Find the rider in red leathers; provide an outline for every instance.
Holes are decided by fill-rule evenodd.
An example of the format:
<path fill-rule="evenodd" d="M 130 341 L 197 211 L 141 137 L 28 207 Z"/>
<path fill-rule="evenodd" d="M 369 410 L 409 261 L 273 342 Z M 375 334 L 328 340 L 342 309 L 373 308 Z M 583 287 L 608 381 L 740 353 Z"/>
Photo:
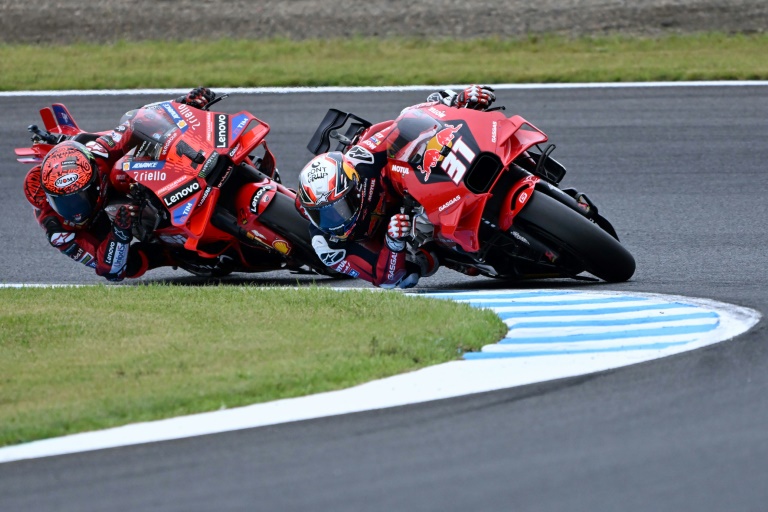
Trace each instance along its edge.
<path fill-rule="evenodd" d="M 300 172 L 296 206 L 311 222 L 310 231 L 313 247 L 323 263 L 339 272 L 362 279 L 382 288 L 409 288 L 416 285 L 421 277 L 432 276 L 437 270 L 439 265 L 435 254 L 421 249 L 414 255 L 407 253 L 405 238 L 410 233 L 412 224 L 409 215 L 399 212 L 404 199 L 393 190 L 387 167 L 389 145 L 383 143 L 392 127 L 385 126 L 371 137 L 361 141 L 343 154 L 337 151 L 319 155 L 310 161 Z M 441 102 L 447 105 L 481 110 L 487 108 L 496 99 L 491 87 L 473 85 L 458 93 L 451 91 L 436 92 L 429 96 L 428 102 Z"/>
<path fill-rule="evenodd" d="M 24 186 L 26 197 L 33 206 L 37 221 L 44 230 L 51 245 L 76 261 L 95 269 L 96 273 L 111 281 L 140 277 L 149 269 L 172 264 L 161 250 L 139 242 L 132 244 L 132 225 L 136 216 L 136 207 L 131 204 L 120 206 L 112 223 L 103 210 L 109 198 L 127 196 L 131 191 L 123 173 L 113 171 L 113 164 L 130 151 L 145 142 L 134 136 L 134 127 L 139 123 L 152 126 L 153 114 L 134 117 L 130 112 L 121 120 L 121 124 L 112 130 L 84 137 L 79 135 L 61 142 L 50 151 L 41 164 L 28 171 Z M 214 92 L 200 86 L 175 101 L 201 109 L 215 98 Z M 159 109 L 155 115 L 165 115 Z"/>

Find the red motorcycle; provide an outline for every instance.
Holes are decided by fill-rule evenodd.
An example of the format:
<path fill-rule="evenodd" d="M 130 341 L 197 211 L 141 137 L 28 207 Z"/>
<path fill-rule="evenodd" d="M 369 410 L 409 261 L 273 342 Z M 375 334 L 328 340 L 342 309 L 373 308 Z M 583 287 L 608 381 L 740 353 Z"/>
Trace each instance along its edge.
<path fill-rule="evenodd" d="M 281 184 L 274 157 L 264 140 L 271 127 L 247 111 L 230 114 L 198 110 L 174 101 L 166 101 L 129 112 L 122 120 L 141 117 L 145 122 L 134 124 L 134 133 L 142 142 L 114 165 L 112 180 L 126 181 L 130 188 L 129 197 L 110 197 L 104 211 L 113 218 L 121 204 L 132 203 L 141 205 L 133 230 L 134 237 L 143 243 L 160 244 L 174 265 L 198 276 L 220 277 L 233 272 L 260 272 L 286 269 L 298 272 L 331 274 L 314 253 L 308 235 L 308 222 L 294 209 L 295 193 Z M 54 145 L 67 138 L 86 143 L 99 135 L 82 131 L 62 103 L 39 110 L 47 132 L 30 125 L 33 143 L 30 148 L 16 148 L 17 160 L 22 163 L 39 164 Z M 223 95 L 210 102 L 207 107 L 227 96 Z"/>
<path fill-rule="evenodd" d="M 614 229 L 588 197 L 571 189 L 561 190 L 558 186 L 567 170 L 550 156 L 555 145 L 540 146 L 549 140 L 546 134 L 518 115 L 507 117 L 497 108 L 481 111 L 451 107 L 431 102 L 405 109 L 397 119 L 375 124 L 350 113 L 330 109 L 306 147 L 315 155 L 330 151 L 331 139 L 338 141 L 334 150 L 347 152 L 357 145 L 371 149 L 386 143 L 388 150 L 388 171 L 395 189 L 403 198 L 403 212 L 411 214 L 414 222 L 408 245 L 411 249 L 422 246 L 436 252 L 442 264 L 470 275 L 481 275 L 508 280 L 567 277 L 579 279 L 591 279 L 580 274 L 585 271 L 610 283 L 629 280 L 635 271 L 635 259 L 621 244 Z"/>

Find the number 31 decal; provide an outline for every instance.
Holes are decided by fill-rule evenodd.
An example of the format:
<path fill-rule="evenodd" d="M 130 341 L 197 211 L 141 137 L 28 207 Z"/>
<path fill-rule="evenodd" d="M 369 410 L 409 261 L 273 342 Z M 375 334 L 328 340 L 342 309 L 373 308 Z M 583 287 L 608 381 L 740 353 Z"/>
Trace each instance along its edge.
<path fill-rule="evenodd" d="M 475 152 L 466 145 L 460 137 L 451 147 L 451 152 L 446 156 L 441 163 L 441 167 L 451 178 L 454 183 L 458 185 L 462 179 L 467 170 L 467 166 L 473 161 L 476 155 Z"/>

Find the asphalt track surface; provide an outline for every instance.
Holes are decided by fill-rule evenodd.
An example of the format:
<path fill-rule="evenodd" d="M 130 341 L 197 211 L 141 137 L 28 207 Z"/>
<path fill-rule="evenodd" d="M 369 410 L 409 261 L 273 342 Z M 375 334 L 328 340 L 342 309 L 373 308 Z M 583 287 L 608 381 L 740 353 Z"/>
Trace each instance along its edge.
<path fill-rule="evenodd" d="M 358 510 L 705 511 L 763 511 L 768 500 L 768 341 L 764 321 L 737 339 L 680 355 L 597 374 L 435 402 L 145 445 L 0 464 L 0 510 L 113 511 Z M 564 281 L 531 283 L 519 287 L 664 293 L 709 298 L 768 312 L 766 164 L 768 160 L 768 88 L 761 86 L 502 90 L 498 101 L 544 130 L 559 147 L 554 154 L 570 171 L 562 184 L 586 191 L 611 221 L 639 265 L 631 282 L 609 285 Z M 75 283 L 99 282 L 97 278 L 49 248 L 20 191 L 26 168 L 14 161 L 12 148 L 28 144 L 26 125 L 38 122 L 37 110 L 55 98 L 0 98 L 0 262 L 0 282 Z M 285 182 L 291 185 L 310 154 L 303 147 L 328 106 L 350 110 L 375 122 L 391 117 L 405 105 L 422 101 L 425 92 L 406 92 L 237 95 L 221 105 L 228 112 L 250 109 L 273 126 L 269 139 Z M 84 129 L 97 130 L 112 126 L 124 111 L 164 95 L 135 97 L 61 98 Z M 423 283 L 423 289 L 489 289 L 510 286 L 487 279 L 468 280 L 445 269 Z M 296 284 L 296 276 L 278 273 L 244 279 L 257 284 Z M 181 272 L 154 271 L 144 279 L 197 284 Z M 325 278 L 320 284 L 340 284 Z"/>

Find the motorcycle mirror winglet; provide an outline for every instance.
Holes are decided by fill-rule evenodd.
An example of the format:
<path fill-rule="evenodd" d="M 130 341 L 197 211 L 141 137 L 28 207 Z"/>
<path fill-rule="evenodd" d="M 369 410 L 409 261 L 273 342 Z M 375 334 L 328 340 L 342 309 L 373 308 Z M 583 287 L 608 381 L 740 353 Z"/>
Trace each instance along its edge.
<path fill-rule="evenodd" d="M 38 138 L 42 141 L 50 144 L 55 145 L 67 138 L 64 134 L 56 136 L 48 132 L 44 132 L 36 125 L 33 124 L 28 126 L 28 131 L 34 134 Z M 33 141 L 35 138 L 33 136 Z"/>
<path fill-rule="evenodd" d="M 325 116 L 316 129 L 307 145 L 307 149 L 313 154 L 317 155 L 330 151 L 330 139 L 332 136 L 332 132 L 337 131 L 347 124 L 348 120 L 352 119 L 353 131 L 357 131 L 360 128 L 366 128 L 371 127 L 372 123 L 353 114 L 331 108 L 327 112 Z"/>
<path fill-rule="evenodd" d="M 342 144 L 347 145 L 351 145 L 353 141 L 345 136 L 341 134 L 336 130 L 332 130 L 329 135 L 330 135 L 330 137 L 340 141 Z"/>

